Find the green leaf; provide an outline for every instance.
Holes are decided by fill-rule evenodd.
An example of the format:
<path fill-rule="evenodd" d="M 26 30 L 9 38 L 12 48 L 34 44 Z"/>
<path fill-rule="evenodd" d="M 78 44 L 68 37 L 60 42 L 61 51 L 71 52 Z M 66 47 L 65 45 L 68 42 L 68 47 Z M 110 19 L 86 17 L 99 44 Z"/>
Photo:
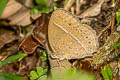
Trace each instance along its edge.
<path fill-rule="evenodd" d="M 41 67 L 37 67 L 37 72 L 39 76 L 43 75 L 43 68 Z"/>
<path fill-rule="evenodd" d="M 0 0 L 0 16 L 1 16 L 4 9 L 8 1 L 9 0 Z"/>
<path fill-rule="evenodd" d="M 75 68 L 70 68 L 72 69 L 68 69 L 64 71 L 64 70 L 61 72 L 55 69 L 52 69 L 51 72 L 53 77 L 51 78 L 53 79 L 47 79 L 50 80 L 96 80 L 95 76 L 89 73 L 85 72 L 81 70 L 79 70 Z"/>
<path fill-rule="evenodd" d="M 28 56 L 24 53 L 19 53 L 21 54 L 17 54 L 9 57 L 2 61 L 0 61 L 0 67 L 1 67 L 9 62 L 22 58 L 26 56 Z"/>
<path fill-rule="evenodd" d="M 31 75 L 30 80 L 46 80 L 47 78 L 48 77 L 44 74 L 47 72 L 47 69 L 43 69 L 42 67 L 37 67 L 37 72 L 33 71 L 30 72 L 30 77 Z"/>
<path fill-rule="evenodd" d="M 50 0 L 35 0 L 36 3 L 41 6 L 46 6 L 49 1 Z"/>
<path fill-rule="evenodd" d="M 43 7 L 43 8 L 40 9 L 41 14 L 42 13 L 46 13 L 47 14 L 51 12 L 52 10 L 53 9 Z"/>
<path fill-rule="evenodd" d="M 48 70 L 49 69 L 44 69 L 41 67 L 37 67 L 37 72 L 39 76 L 44 75 Z"/>
<path fill-rule="evenodd" d="M 78 79 L 76 71 L 78 70 L 76 68 L 72 68 L 67 70 L 63 73 L 63 76 L 64 80 L 71 80 L 76 79 L 74 80 Z"/>
<path fill-rule="evenodd" d="M 43 74 L 47 73 L 48 69 L 44 69 L 43 72 Z"/>
<path fill-rule="evenodd" d="M 56 5 L 58 4 L 54 2 L 51 6 L 52 9 L 56 9 L 58 5 Z"/>
<path fill-rule="evenodd" d="M 115 49 L 119 47 L 120 47 L 120 42 L 119 42 L 112 46 L 113 49 Z"/>
<path fill-rule="evenodd" d="M 118 24 L 120 21 L 120 8 L 116 13 L 116 18 Z"/>
<path fill-rule="evenodd" d="M 33 14 L 37 14 L 38 13 L 38 9 L 36 7 L 32 9 L 31 10 L 32 15 Z"/>
<path fill-rule="evenodd" d="M 25 36 L 27 33 L 27 28 L 26 27 L 22 27 L 22 32 Z"/>
<path fill-rule="evenodd" d="M 47 76 L 45 75 L 44 75 L 38 78 L 40 79 L 37 80 L 47 80 Z"/>
<path fill-rule="evenodd" d="M 47 56 L 47 53 L 45 52 L 43 52 L 43 56 Z"/>
<path fill-rule="evenodd" d="M 101 72 L 104 79 L 105 80 L 113 80 L 113 71 L 111 67 L 109 66 L 105 66 L 104 69 L 103 68 Z"/>
<path fill-rule="evenodd" d="M 53 2 L 55 3 L 51 3 L 53 4 L 49 7 L 51 8 L 47 8 L 46 5 L 48 4 L 49 0 L 36 0 L 34 1 L 38 4 L 30 11 L 33 13 L 37 13 L 39 11 L 42 13 L 46 13 L 47 14 L 53 11 L 53 9 L 56 9 L 57 7 L 57 3 Z"/>
<path fill-rule="evenodd" d="M 47 59 L 47 53 L 45 52 L 43 52 L 43 56 L 41 57 L 42 61 L 46 61 Z"/>
<path fill-rule="evenodd" d="M 0 72 L 0 80 L 26 80 L 28 79 L 24 79 L 24 78 L 17 75 L 12 74 L 4 72 Z"/>
<path fill-rule="evenodd" d="M 81 23 L 89 26 L 90 26 L 90 24 L 86 22 Z"/>
<path fill-rule="evenodd" d="M 39 77 L 35 71 L 31 71 L 30 74 L 31 77 L 29 78 L 32 80 L 34 80 L 38 78 Z"/>

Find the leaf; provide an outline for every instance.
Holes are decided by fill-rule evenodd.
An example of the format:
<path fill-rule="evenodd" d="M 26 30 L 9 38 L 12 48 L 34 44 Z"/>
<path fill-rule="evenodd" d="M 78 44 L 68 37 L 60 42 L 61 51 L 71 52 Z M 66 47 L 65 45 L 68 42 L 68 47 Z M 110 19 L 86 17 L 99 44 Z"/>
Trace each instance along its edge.
<path fill-rule="evenodd" d="M 89 73 L 85 72 L 81 70 L 79 70 L 75 68 L 69 68 L 71 69 L 66 69 L 66 70 L 60 73 L 55 70 L 52 70 L 53 74 L 51 75 L 53 76 L 52 79 L 47 78 L 49 79 L 47 80 L 96 80 L 95 76 Z"/>
<path fill-rule="evenodd" d="M 32 80 L 34 80 L 38 78 L 39 77 L 35 71 L 31 71 L 30 74 L 31 77 L 29 78 Z"/>
<path fill-rule="evenodd" d="M 113 71 L 111 67 L 109 66 L 105 66 L 104 69 L 103 68 L 101 72 L 104 79 L 105 80 L 113 80 Z"/>
<path fill-rule="evenodd" d="M 9 0 L 0 0 L 0 16 L 1 16 L 4 9 L 8 1 Z"/>
<path fill-rule="evenodd" d="M 57 4 L 54 2 L 51 6 L 50 8 L 42 7 L 39 9 L 41 13 L 46 13 L 47 14 L 53 11 L 53 9 L 56 9 L 57 8 Z"/>
<path fill-rule="evenodd" d="M 41 68 L 43 67 L 37 67 L 37 72 L 33 71 L 30 72 L 30 77 L 31 75 L 30 80 L 46 80 L 47 78 L 48 77 L 44 74 L 49 70 L 45 69 Z"/>
<path fill-rule="evenodd" d="M 111 47 L 113 48 L 114 49 L 115 49 L 119 47 L 120 47 L 120 42 L 118 43 L 117 43 Z"/>
<path fill-rule="evenodd" d="M 76 68 L 72 68 L 67 70 L 63 73 L 63 76 L 64 80 L 71 80 L 75 79 L 75 80 L 78 79 L 77 75 L 76 71 L 78 70 Z M 76 77 L 77 77 L 77 78 L 76 78 Z"/>
<path fill-rule="evenodd" d="M 43 72 L 43 74 L 47 73 L 48 69 L 44 69 Z"/>
<path fill-rule="evenodd" d="M 32 9 L 31 12 L 33 14 L 37 14 L 38 13 L 38 9 L 36 7 Z"/>
<path fill-rule="evenodd" d="M 17 75 L 12 74 L 5 72 L 0 72 L 0 80 L 27 80 L 25 79 L 24 78 Z"/>
<path fill-rule="evenodd" d="M 44 75 L 42 76 L 37 80 L 47 80 L 47 76 L 46 75 Z"/>
<path fill-rule="evenodd" d="M 120 61 L 118 61 L 118 66 L 120 69 Z"/>
<path fill-rule="evenodd" d="M 25 36 L 27 33 L 27 28 L 26 27 L 22 27 L 22 32 Z"/>
<path fill-rule="evenodd" d="M 120 21 L 120 8 L 116 13 L 116 18 L 118 24 Z"/>
<path fill-rule="evenodd" d="M 90 26 L 90 24 L 86 22 L 81 23 L 89 26 Z"/>
<path fill-rule="evenodd" d="M 37 72 L 39 76 L 43 75 L 43 68 L 41 67 L 37 67 Z"/>
<path fill-rule="evenodd" d="M 50 0 L 35 0 L 36 3 L 41 6 L 46 6 L 49 1 Z"/>
<path fill-rule="evenodd" d="M 49 69 L 44 69 L 44 71 L 42 67 L 37 67 L 37 72 L 39 76 L 45 75 L 45 74 L 48 70 Z"/>
<path fill-rule="evenodd" d="M 50 8 L 47 8 L 46 5 L 48 4 L 49 0 L 36 0 L 34 1 L 38 4 L 32 9 L 32 13 L 37 13 L 38 11 L 38 10 L 42 13 L 46 13 L 47 14 L 53 11 L 53 9 L 57 8 L 57 3 L 53 2 Z"/>
<path fill-rule="evenodd" d="M 41 57 L 42 61 L 46 61 L 47 59 L 47 53 L 45 52 L 43 52 L 43 56 Z"/>
<path fill-rule="evenodd" d="M 44 7 L 40 9 L 41 14 L 42 13 L 46 13 L 47 14 L 51 12 L 53 10 L 49 8 L 44 8 Z"/>
<path fill-rule="evenodd" d="M 24 53 L 19 53 L 21 54 L 17 54 L 9 57 L 2 61 L 0 61 L 0 67 L 1 67 L 9 62 L 22 58 L 26 56 L 28 56 Z"/>

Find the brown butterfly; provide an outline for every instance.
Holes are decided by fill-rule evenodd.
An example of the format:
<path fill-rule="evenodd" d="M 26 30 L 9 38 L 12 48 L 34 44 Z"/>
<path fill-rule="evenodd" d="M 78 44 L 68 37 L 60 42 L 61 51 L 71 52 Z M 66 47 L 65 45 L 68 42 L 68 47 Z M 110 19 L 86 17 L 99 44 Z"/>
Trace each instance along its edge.
<path fill-rule="evenodd" d="M 62 60 L 63 59 L 71 59 L 82 58 L 90 56 L 92 56 L 92 52 L 93 53 L 97 50 L 98 46 L 98 40 L 96 36 L 96 33 L 90 26 L 81 24 L 79 19 L 73 15 L 69 12 L 64 10 L 65 9 L 58 9 L 54 11 L 51 16 L 48 27 L 48 39 L 50 47 L 51 48 L 53 52 L 52 56 L 55 56 L 53 57 L 58 58 Z"/>

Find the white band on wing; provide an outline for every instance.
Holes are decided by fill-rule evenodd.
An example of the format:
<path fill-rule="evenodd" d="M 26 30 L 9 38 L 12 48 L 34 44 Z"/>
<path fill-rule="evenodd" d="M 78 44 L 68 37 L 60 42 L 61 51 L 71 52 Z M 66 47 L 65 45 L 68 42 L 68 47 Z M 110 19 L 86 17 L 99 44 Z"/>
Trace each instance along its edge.
<path fill-rule="evenodd" d="M 83 48 L 86 52 L 87 53 L 88 53 L 86 48 L 85 47 L 77 37 L 75 36 L 70 32 L 69 32 L 60 25 L 59 25 L 54 22 L 54 24 L 64 31 L 64 32 L 68 34 L 78 42 Z"/>

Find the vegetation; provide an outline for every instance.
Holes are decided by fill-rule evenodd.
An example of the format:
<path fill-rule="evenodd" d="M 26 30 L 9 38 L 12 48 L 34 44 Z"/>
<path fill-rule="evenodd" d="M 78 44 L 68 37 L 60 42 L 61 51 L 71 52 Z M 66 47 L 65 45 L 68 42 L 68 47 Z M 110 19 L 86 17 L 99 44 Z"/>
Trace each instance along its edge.
<path fill-rule="evenodd" d="M 115 43 L 115 38 L 109 38 L 114 40 L 108 40 L 108 42 L 107 46 L 103 46 L 107 40 L 107 36 L 108 38 L 113 32 L 117 32 L 119 34 L 120 30 L 116 30 L 120 27 L 120 7 L 116 4 L 119 3 L 120 5 L 120 0 L 106 0 L 103 8 L 100 2 L 98 5 L 98 2 L 103 1 L 101 0 L 95 1 L 97 0 L 29 0 L 33 5 L 33 7 L 28 7 L 24 2 L 28 0 L 16 0 L 16 3 L 21 5 L 23 7 L 19 10 L 12 8 L 17 5 L 12 4 L 12 7 L 8 8 L 8 9 L 9 10 L 5 12 L 10 12 L 9 9 L 13 9 L 16 11 L 15 12 L 11 10 L 14 14 L 12 14 L 4 19 L 2 17 L 3 12 L 6 8 L 7 3 L 12 0 L 0 0 L 0 80 L 97 80 L 101 79 L 106 80 L 115 80 L 120 79 L 120 74 L 114 73 L 115 69 L 111 66 L 116 66 L 119 70 L 120 66 L 120 59 L 119 61 L 120 55 L 120 44 L 119 37 L 118 39 Z M 71 12 L 73 16 L 72 15 L 71 19 L 74 17 L 79 18 L 77 19 L 81 21 L 81 24 L 89 26 L 95 30 L 98 35 L 101 35 L 95 39 L 99 38 L 99 42 L 100 46 L 90 59 L 85 59 L 86 57 L 84 58 L 68 60 L 68 61 L 72 66 L 71 68 L 67 69 L 66 69 L 59 75 L 60 72 L 57 70 L 60 70 L 62 65 L 60 60 L 58 56 L 56 56 L 56 55 L 52 57 L 48 52 L 49 52 L 46 47 L 46 43 L 48 43 L 48 36 L 46 37 L 48 30 L 48 26 L 50 18 L 51 13 L 58 8 L 64 8 L 64 10 Z M 70 34 L 74 38 L 80 43 L 80 41 L 77 37 L 72 34 L 74 32 L 79 32 L 78 28 L 72 30 L 73 32 L 69 32 L 70 30 L 69 29 L 67 33 L 71 33 Z M 95 60 L 96 57 L 96 63 L 98 62 L 102 63 L 103 61 L 103 64 L 91 65 Z M 51 64 L 49 59 L 52 59 L 54 64 L 58 64 L 55 66 L 51 67 Z M 58 49 L 54 48 L 57 54 L 58 53 L 59 53 Z M 73 48 L 69 45 L 67 50 Z M 99 5 L 100 10 L 98 9 L 94 9 Z M 87 41 L 89 36 L 85 36 Z M 54 52 L 51 47 L 50 49 L 52 53 L 53 52 Z M 117 62 L 115 62 L 111 63 L 113 59 Z M 114 17 L 110 14 L 115 14 L 115 16 Z M 63 22 L 67 23 L 67 19 Z M 84 31 L 83 35 L 87 35 Z M 59 68 L 55 70 L 51 70 L 55 68 Z M 59 19 L 64 20 L 64 17 Z M 84 45 L 81 46 L 87 51 L 84 47 Z M 65 32 L 64 37 L 66 37 L 66 33 Z M 109 41 L 113 41 L 113 46 L 111 42 Z M 97 4 L 95 7 L 92 5 Z M 58 37 L 60 37 L 57 35 L 58 40 L 60 41 Z M 90 46 L 92 43 L 89 41 Z M 75 35 L 79 36 L 79 33 Z M 109 52 L 106 54 L 105 56 L 105 52 Z M 119 73 L 120 72 L 116 70 L 117 73 Z M 81 31 L 83 30 L 80 31 L 81 33 L 85 30 Z M 63 38 L 63 43 L 65 43 Z M 107 51 L 101 51 L 103 50 L 101 49 L 105 50 Z M 71 23 L 68 25 L 71 25 L 72 21 Z M 100 53 L 100 57 L 99 59 L 99 55 Z M 29 26 L 34 25 L 31 27 Z M 66 63 L 63 64 L 67 65 Z M 31 6 L 31 4 L 28 5 Z M 82 13 L 82 18 L 81 16 Z M 112 29 L 111 27 L 112 24 Z M 71 29 L 73 28 L 68 28 Z M 92 36 L 94 35 L 89 35 Z"/>

